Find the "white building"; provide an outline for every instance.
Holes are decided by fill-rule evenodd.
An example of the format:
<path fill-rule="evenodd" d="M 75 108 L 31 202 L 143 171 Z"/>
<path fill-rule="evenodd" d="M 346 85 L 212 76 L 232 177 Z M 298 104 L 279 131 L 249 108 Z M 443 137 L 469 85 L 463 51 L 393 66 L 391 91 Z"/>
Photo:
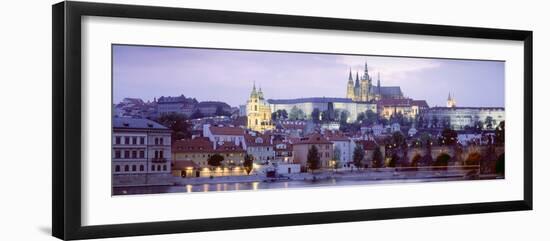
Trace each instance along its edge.
<path fill-rule="evenodd" d="M 377 106 L 375 103 L 365 102 L 355 102 L 350 99 L 345 98 L 312 97 L 314 98 L 283 99 L 271 99 L 267 100 L 273 113 L 278 110 L 284 110 L 290 114 L 293 107 L 300 109 L 309 118 L 314 109 L 317 109 L 322 112 L 331 109 L 337 111 L 346 111 L 348 114 L 348 123 L 356 120 L 359 113 L 363 113 L 370 110 L 377 114 Z"/>
<path fill-rule="evenodd" d="M 254 157 L 254 162 L 259 164 L 270 163 L 276 161 L 276 154 L 274 145 L 271 140 L 270 136 L 264 135 L 263 136 L 257 135 L 247 135 L 246 142 L 246 152 Z"/>
<path fill-rule="evenodd" d="M 153 121 L 146 119 L 139 119 L 124 117 L 114 117 L 113 122 L 112 147 L 112 164 L 113 184 L 122 186 L 126 185 L 155 184 L 161 182 L 159 177 L 165 176 L 169 176 L 171 171 L 171 130 Z"/>
<path fill-rule="evenodd" d="M 333 143 L 333 150 L 339 149 L 340 151 L 340 166 L 344 167 L 353 162 L 353 153 L 355 146 L 355 142 L 348 137 L 342 136 L 331 136 L 329 135 L 327 139 L 331 142 Z"/>
<path fill-rule="evenodd" d="M 447 125 L 454 130 L 462 130 L 466 127 L 475 127 L 477 123 L 481 123 L 483 129 L 489 129 L 485 122 L 488 118 L 492 119 L 492 128 L 494 129 L 500 122 L 505 120 L 505 109 L 500 107 L 435 107 L 427 110 L 422 113 L 424 121 L 428 123 L 428 127 L 443 127 Z"/>
<path fill-rule="evenodd" d="M 237 146 L 242 146 L 244 150 L 247 147 L 245 139 L 245 130 L 239 127 L 227 126 L 213 126 L 209 124 L 205 124 L 203 127 L 203 136 L 208 138 L 213 144 L 213 148 L 216 149 L 216 146 L 223 144 L 225 142 L 229 142 L 233 143 Z"/>

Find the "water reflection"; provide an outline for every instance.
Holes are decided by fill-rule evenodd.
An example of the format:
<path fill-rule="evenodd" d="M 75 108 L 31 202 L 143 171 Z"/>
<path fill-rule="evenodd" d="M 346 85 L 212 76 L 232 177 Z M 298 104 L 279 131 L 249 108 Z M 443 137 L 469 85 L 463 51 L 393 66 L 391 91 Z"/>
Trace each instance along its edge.
<path fill-rule="evenodd" d="M 137 187 L 121 187 L 113 188 L 114 195 L 129 194 L 151 194 L 156 193 L 199 192 L 235 191 L 242 190 L 284 189 L 291 188 L 309 187 L 328 186 L 360 185 L 369 184 L 396 183 L 408 183 L 432 181 L 443 181 L 434 179 L 428 180 L 395 180 L 361 181 L 332 179 L 324 179 L 326 180 L 308 181 L 291 181 L 269 182 L 254 182 L 232 183 L 206 184 L 196 184 L 181 186 L 159 186 Z M 463 180 L 458 178 L 452 179 L 446 177 L 445 181 L 454 180 Z"/>

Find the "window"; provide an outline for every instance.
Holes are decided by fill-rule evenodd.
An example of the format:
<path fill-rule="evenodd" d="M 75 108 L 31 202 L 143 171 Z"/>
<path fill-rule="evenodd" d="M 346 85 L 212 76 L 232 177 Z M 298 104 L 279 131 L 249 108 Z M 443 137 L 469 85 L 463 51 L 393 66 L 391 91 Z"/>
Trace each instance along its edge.
<path fill-rule="evenodd" d="M 153 165 L 151 165 L 151 171 L 155 171 L 155 166 Z"/>
<path fill-rule="evenodd" d="M 159 141 L 158 138 L 153 139 L 155 140 L 154 143 L 155 141 L 155 146 L 156 144 L 157 146 Z"/>
<path fill-rule="evenodd" d="M 127 165 L 125 165 L 124 170 L 126 172 L 130 171 L 129 170 L 129 166 Z"/>
<path fill-rule="evenodd" d="M 137 158 L 137 151 L 132 151 L 132 158 L 135 158 L 133 159 Z"/>
<path fill-rule="evenodd" d="M 159 153 L 159 158 L 164 158 L 163 152 L 162 149 Z"/>
<path fill-rule="evenodd" d="M 139 153 L 139 157 L 141 158 L 145 158 L 144 151 L 140 151 Z"/>
<path fill-rule="evenodd" d="M 115 136 L 115 143 L 117 144 L 121 144 L 121 137 L 117 136 L 116 138 Z"/>
<path fill-rule="evenodd" d="M 130 158 L 130 151 L 126 150 L 125 152 L 124 150 L 124 158 Z"/>
<path fill-rule="evenodd" d="M 139 171 L 144 171 L 144 165 L 140 165 Z"/>
<path fill-rule="evenodd" d="M 121 166 L 117 165 L 115 167 L 115 172 L 120 172 L 120 167 Z"/>
<path fill-rule="evenodd" d="M 135 171 L 133 172 L 137 171 L 137 169 L 136 165 L 132 165 L 132 171 Z"/>
<path fill-rule="evenodd" d="M 163 165 L 163 171 L 166 171 L 167 170 L 167 166 L 165 165 Z"/>
<path fill-rule="evenodd" d="M 163 145 L 164 143 L 163 144 L 164 140 L 163 142 L 164 138 L 160 138 L 159 142 L 160 140 L 160 145 Z"/>
<path fill-rule="evenodd" d="M 130 144 L 130 138 L 129 137 L 125 137 L 125 143 L 123 144 Z"/>
<path fill-rule="evenodd" d="M 118 158 L 116 159 L 121 158 L 121 151 L 119 150 L 115 150 L 115 158 Z"/>
<path fill-rule="evenodd" d="M 144 137 L 140 137 L 140 143 L 141 145 L 145 144 L 145 138 Z"/>
<path fill-rule="evenodd" d="M 132 140 L 132 144 L 135 145 L 137 144 L 137 137 L 133 137 Z"/>
<path fill-rule="evenodd" d="M 155 151 L 154 158 L 158 158 L 158 153 L 159 155 L 158 151 Z"/>

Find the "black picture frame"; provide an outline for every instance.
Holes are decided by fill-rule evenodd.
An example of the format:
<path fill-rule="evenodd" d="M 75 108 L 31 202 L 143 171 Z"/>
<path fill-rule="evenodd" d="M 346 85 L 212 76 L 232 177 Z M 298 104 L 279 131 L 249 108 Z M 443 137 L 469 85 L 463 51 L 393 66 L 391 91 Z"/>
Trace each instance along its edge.
<path fill-rule="evenodd" d="M 531 31 L 435 25 L 301 16 L 191 9 L 82 2 L 61 2 L 52 6 L 53 39 L 52 44 L 53 113 L 52 126 L 53 131 L 52 170 L 52 230 L 53 236 L 62 239 L 80 239 L 193 232 L 298 225 L 405 218 L 481 213 L 526 210 L 532 210 L 533 199 L 532 178 L 532 151 L 533 81 L 533 31 Z M 154 222 L 140 222 L 125 224 L 82 226 L 81 219 L 81 135 L 81 20 L 82 16 L 94 16 L 220 23 L 336 30 L 342 30 L 434 36 L 442 36 L 524 41 L 524 173 L 523 199 L 495 202 L 374 209 L 275 215 L 251 216 L 244 217 Z"/>

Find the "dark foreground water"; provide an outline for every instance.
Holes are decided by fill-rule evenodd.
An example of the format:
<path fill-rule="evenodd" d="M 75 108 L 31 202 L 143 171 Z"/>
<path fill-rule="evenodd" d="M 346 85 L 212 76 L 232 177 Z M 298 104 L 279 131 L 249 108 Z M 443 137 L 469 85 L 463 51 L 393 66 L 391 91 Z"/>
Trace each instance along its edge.
<path fill-rule="evenodd" d="M 335 178 L 313 181 L 289 181 L 261 182 L 247 182 L 203 184 L 197 184 L 177 186 L 150 186 L 128 187 L 117 187 L 113 188 L 113 195 L 145 194 L 166 193 L 178 193 L 185 192 L 189 193 L 196 192 L 210 192 L 227 191 L 250 190 L 276 189 L 297 188 L 321 187 L 328 186 L 339 186 L 358 185 L 379 184 L 402 183 L 434 182 L 439 181 L 465 180 L 461 177 L 445 177 L 441 178 L 417 179 L 403 179 L 381 180 L 344 180 Z"/>

